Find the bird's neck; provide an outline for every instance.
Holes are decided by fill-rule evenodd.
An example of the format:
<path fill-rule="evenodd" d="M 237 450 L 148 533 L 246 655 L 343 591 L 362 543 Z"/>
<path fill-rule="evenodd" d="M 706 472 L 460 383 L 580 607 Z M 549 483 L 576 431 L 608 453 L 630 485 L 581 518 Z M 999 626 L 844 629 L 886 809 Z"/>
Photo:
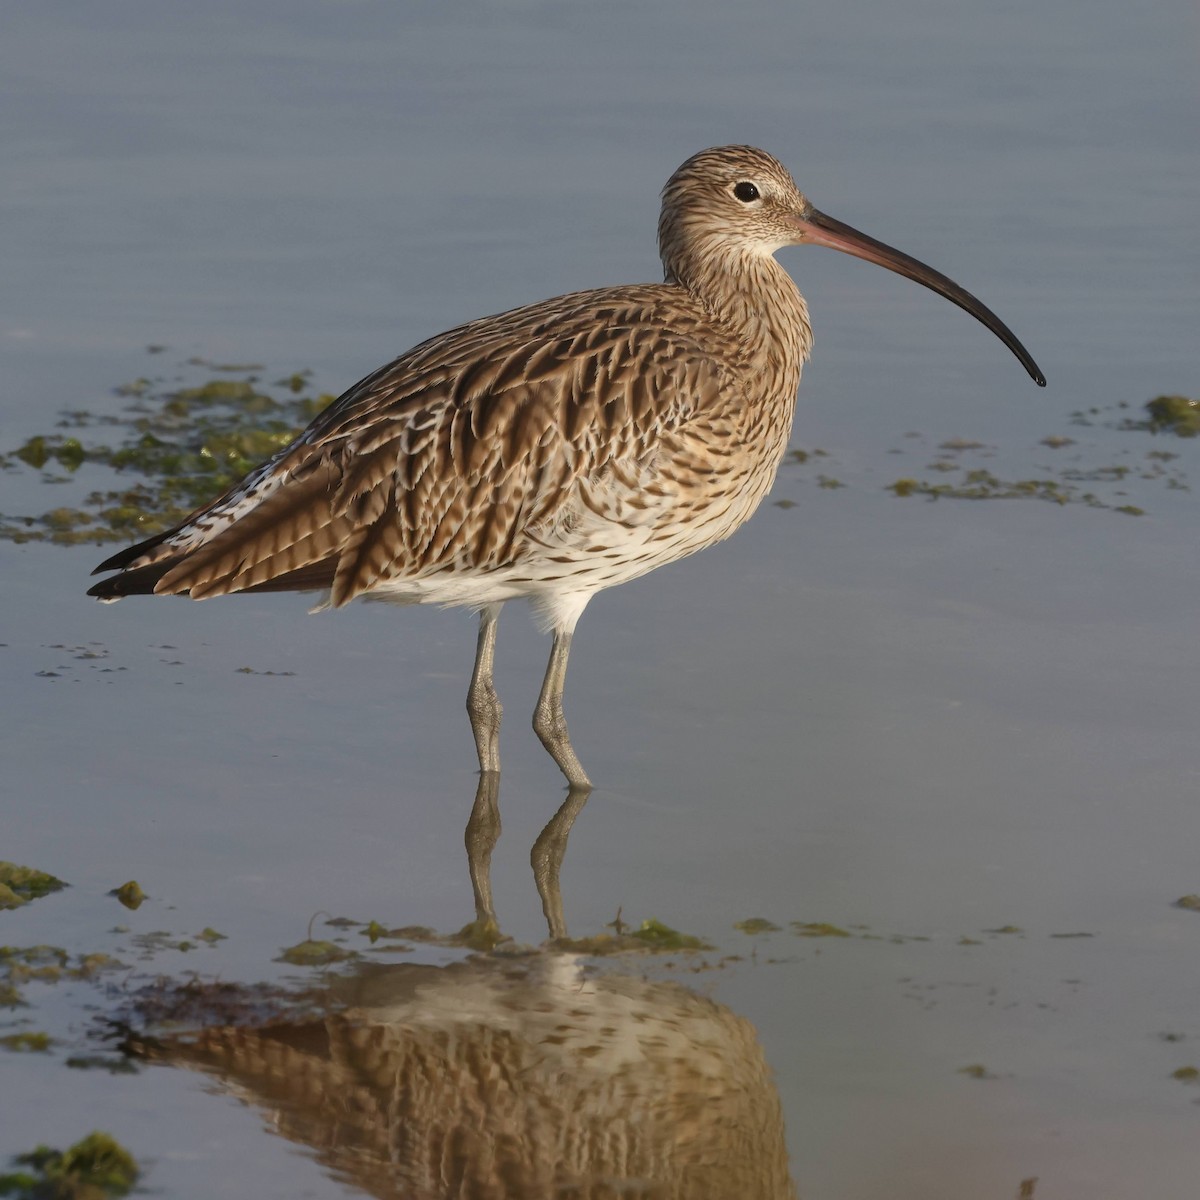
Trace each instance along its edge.
<path fill-rule="evenodd" d="M 778 376 L 780 385 L 794 392 L 799 380 L 800 369 L 811 351 L 812 333 L 807 305 L 792 279 L 772 256 L 733 252 L 722 254 L 711 249 L 676 272 L 668 266 L 667 281 L 685 287 L 731 335 L 748 368 L 767 370 Z"/>

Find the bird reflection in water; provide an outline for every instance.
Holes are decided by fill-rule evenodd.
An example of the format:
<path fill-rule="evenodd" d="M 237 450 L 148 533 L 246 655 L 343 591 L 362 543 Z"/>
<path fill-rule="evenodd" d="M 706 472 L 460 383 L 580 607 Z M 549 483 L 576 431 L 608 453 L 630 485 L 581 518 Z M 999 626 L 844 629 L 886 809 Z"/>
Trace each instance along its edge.
<path fill-rule="evenodd" d="M 727 1008 L 674 982 L 647 980 L 622 972 L 616 958 L 600 969 L 568 946 L 558 879 L 571 825 L 587 801 L 587 790 L 575 788 L 539 837 L 531 857 L 552 941 L 536 952 L 480 953 L 446 966 L 411 964 L 361 966 L 322 993 L 315 1018 L 310 993 L 304 1016 L 249 1025 L 224 1022 L 184 1035 L 145 1039 L 145 1057 L 204 1070 L 266 1115 L 273 1132 L 310 1147 L 330 1172 L 375 1197 L 414 1200 L 606 1200 L 610 1197 L 782 1200 L 796 1195 L 788 1170 L 781 1104 L 752 1024 Z M 483 772 L 465 837 L 476 907 L 475 933 L 499 935 L 489 880 L 489 858 L 500 832 L 497 772 Z"/>

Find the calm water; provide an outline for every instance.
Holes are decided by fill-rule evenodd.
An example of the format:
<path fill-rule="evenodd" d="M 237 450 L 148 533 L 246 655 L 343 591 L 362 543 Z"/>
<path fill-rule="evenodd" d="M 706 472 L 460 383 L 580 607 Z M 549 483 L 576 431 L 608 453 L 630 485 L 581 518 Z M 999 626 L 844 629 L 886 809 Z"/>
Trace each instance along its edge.
<path fill-rule="evenodd" d="M 656 278 L 657 189 L 680 160 L 705 145 L 750 140 L 781 156 L 819 207 L 934 264 L 979 294 L 1026 341 L 1051 382 L 1043 393 L 988 334 L 939 298 L 884 272 L 824 251 L 784 252 L 814 311 L 817 351 L 803 382 L 794 442 L 829 458 L 782 470 L 774 499 L 733 542 L 595 600 L 579 629 L 567 702 L 577 749 L 598 787 L 574 825 L 561 883 L 571 933 L 654 916 L 742 960 L 674 979 L 754 1028 L 781 1102 L 793 1177 L 803 1197 L 1009 1200 L 1034 1175 L 1038 1200 L 1192 1200 L 1200 1171 L 1199 1090 L 1170 1076 L 1200 1061 L 1200 917 L 1171 903 L 1200 890 L 1196 494 L 1129 476 L 1139 519 L 1081 505 L 898 500 L 885 485 L 927 469 L 947 438 L 983 442 L 979 462 L 1010 478 L 1118 463 L 1144 468 L 1148 449 L 1176 452 L 1182 479 L 1200 488 L 1196 443 L 1113 431 L 1114 406 L 1197 389 L 1197 19 L 1192 4 L 842 4 L 553 4 L 211 3 L 186 11 L 140 1 L 72 9 L 5 4 L 0 99 L 2 450 L 49 429 L 62 408 L 119 409 L 112 386 L 196 356 L 312 370 L 319 388 L 337 391 L 418 339 L 465 319 L 577 287 Z M 73 888 L 1 918 L 0 942 L 115 950 L 138 932 L 221 930 L 218 948 L 159 954 L 147 970 L 259 980 L 317 912 L 456 930 L 474 913 L 461 836 L 477 785 L 463 702 L 475 637 L 466 614 L 365 606 L 310 619 L 304 597 L 97 605 L 82 596 L 96 550 L 0 543 L 5 802 L 0 857 L 52 870 Z M 67 1070 L 64 1053 L 0 1056 L 0 1155 L 106 1128 L 149 1164 L 148 1186 L 173 1197 L 359 1194 L 194 1072 L 152 1069 L 130 1077 Z M 501 622 L 497 681 L 506 706 L 501 838 L 491 860 L 496 909 L 506 934 L 536 944 L 546 933 L 527 850 L 562 799 L 561 779 L 527 727 L 548 647 L 516 607 Z M 10 1015 L 80 1045 L 97 996 L 85 989 L 34 987 L 35 1008 Z M 0 512 L 40 511 L 59 502 L 27 475 L 0 475 Z M 133 876 L 153 899 L 130 915 L 104 893 Z M 860 936 L 803 940 L 790 922 L 831 922 Z M 757 915 L 784 928 L 753 941 L 732 924 Z M 1069 417 L 1092 406 L 1109 415 L 1084 428 Z M 1039 444 L 1052 433 L 1077 439 L 1063 452 Z"/>

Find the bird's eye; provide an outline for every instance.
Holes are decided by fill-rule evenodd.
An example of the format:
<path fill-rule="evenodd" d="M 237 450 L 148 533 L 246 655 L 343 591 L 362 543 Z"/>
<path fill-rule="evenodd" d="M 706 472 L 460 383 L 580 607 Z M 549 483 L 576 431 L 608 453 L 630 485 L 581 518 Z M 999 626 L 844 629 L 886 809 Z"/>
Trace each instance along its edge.
<path fill-rule="evenodd" d="M 733 189 L 733 194 L 740 202 L 749 203 L 760 198 L 760 194 L 756 185 L 748 181 L 743 181 L 736 184 Z"/>

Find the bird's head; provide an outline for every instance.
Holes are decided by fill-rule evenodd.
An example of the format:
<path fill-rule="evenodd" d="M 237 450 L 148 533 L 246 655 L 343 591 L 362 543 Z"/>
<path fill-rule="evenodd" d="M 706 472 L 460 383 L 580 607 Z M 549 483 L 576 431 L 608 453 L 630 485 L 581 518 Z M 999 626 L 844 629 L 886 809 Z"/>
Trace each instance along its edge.
<path fill-rule="evenodd" d="M 706 149 L 686 160 L 663 188 L 659 232 L 660 251 L 668 280 L 686 283 L 697 278 L 712 280 L 714 271 L 736 271 L 737 263 L 771 256 L 785 246 L 807 244 L 826 246 L 869 261 L 922 284 L 970 313 L 1007 345 L 1040 387 L 1046 379 L 1022 344 L 1001 320 L 969 292 L 924 263 L 818 211 L 798 188 L 788 171 L 774 157 L 752 146 L 733 145 Z"/>

